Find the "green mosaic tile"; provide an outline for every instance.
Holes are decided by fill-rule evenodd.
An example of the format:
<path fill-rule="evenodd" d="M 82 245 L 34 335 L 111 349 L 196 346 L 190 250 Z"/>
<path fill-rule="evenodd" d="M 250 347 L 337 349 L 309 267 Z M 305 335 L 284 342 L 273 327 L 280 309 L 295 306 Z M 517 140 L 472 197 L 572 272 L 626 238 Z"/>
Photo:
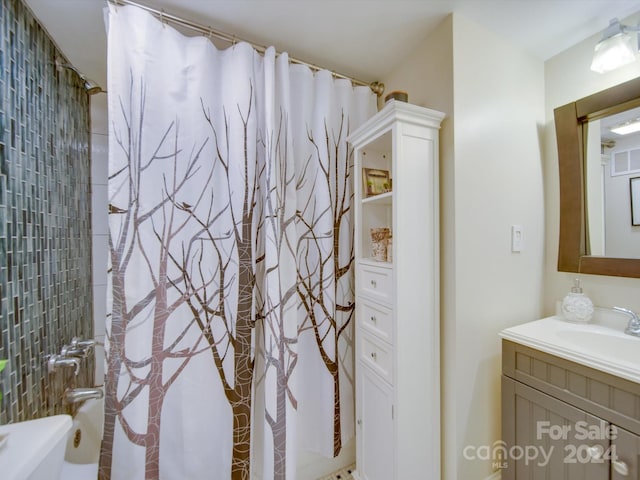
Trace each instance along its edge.
<path fill-rule="evenodd" d="M 67 386 L 93 384 L 93 362 L 89 361 L 78 378 L 67 372 L 47 374 L 46 356 L 57 352 L 75 336 L 92 339 L 91 239 L 90 218 L 89 99 L 77 74 L 67 69 L 57 70 L 56 58 L 62 56 L 21 0 L 3 0 L 0 5 L 0 358 L 8 358 L 10 372 L 3 376 L 3 401 L 0 407 L 0 423 L 20 421 L 63 412 L 62 393 Z"/>

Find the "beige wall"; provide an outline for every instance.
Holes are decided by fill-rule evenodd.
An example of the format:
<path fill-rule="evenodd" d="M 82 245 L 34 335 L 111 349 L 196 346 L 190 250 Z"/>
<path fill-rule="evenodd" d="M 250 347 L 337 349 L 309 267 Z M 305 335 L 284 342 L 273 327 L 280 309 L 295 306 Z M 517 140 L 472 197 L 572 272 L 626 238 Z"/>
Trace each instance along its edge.
<path fill-rule="evenodd" d="M 557 158 L 557 149 L 553 119 L 553 109 L 577 99 L 636 77 L 640 76 L 640 61 L 606 74 L 598 74 L 589 69 L 594 47 L 601 35 L 598 34 L 557 55 L 545 63 L 546 124 L 545 129 L 545 162 L 544 166 L 545 186 L 546 244 L 544 290 L 544 313 L 553 313 L 556 301 L 562 298 L 570 288 L 574 274 L 557 272 L 558 224 L 559 220 L 558 209 L 559 200 Z M 591 275 L 581 275 L 583 289 L 597 306 L 608 307 L 619 305 L 640 311 L 639 279 L 630 279 Z M 624 24 L 635 25 L 640 17 L 634 16 L 623 21 Z"/>
<path fill-rule="evenodd" d="M 542 62 L 508 44 L 498 37 L 462 17 L 454 16 L 455 193 L 455 244 L 456 366 L 448 375 L 455 375 L 457 414 L 456 420 L 457 474 L 447 477 L 461 479 L 483 479 L 492 472 L 491 463 L 465 460 L 461 450 L 468 445 L 489 445 L 500 438 L 500 342 L 497 333 L 505 327 L 539 318 L 541 314 L 544 237 L 544 202 L 540 136 L 544 120 L 544 74 Z M 524 250 L 518 254 L 510 251 L 510 226 L 521 223 L 524 229 Z"/>
<path fill-rule="evenodd" d="M 453 66 L 453 17 L 449 16 L 425 39 L 423 43 L 403 60 L 400 66 L 384 79 L 386 91 L 402 90 L 408 92 L 409 102 L 441 111 L 447 115 L 442 123 L 440 135 L 440 200 L 441 218 L 440 222 L 441 252 L 441 376 L 442 394 L 441 399 L 442 453 L 443 459 L 442 478 L 455 478 L 455 464 L 451 470 L 447 465 L 455 460 L 455 432 L 448 426 L 455 425 L 456 411 L 455 399 L 445 393 L 454 391 L 453 375 L 447 375 L 445 365 L 452 370 L 455 364 L 456 336 L 450 331 L 455 329 L 455 322 L 445 322 L 444 318 L 455 318 L 455 287 L 454 283 L 455 249 L 452 239 L 455 226 L 454 170 L 455 166 L 454 151 Z"/>
<path fill-rule="evenodd" d="M 442 300 L 443 478 L 452 480 L 483 479 L 492 473 L 491 462 L 465 460 L 463 450 L 466 445 L 490 445 L 500 438 L 500 346 L 498 332 L 509 326 L 541 317 L 544 237 L 544 204 L 540 134 L 544 125 L 544 71 L 542 62 L 504 43 L 502 39 L 460 16 L 450 17 L 384 81 L 388 90 L 399 89 L 409 91 L 409 101 L 445 111 L 448 116 L 441 133 L 441 178 Z M 524 251 L 512 254 L 510 247 L 510 227 L 514 224 L 524 225 Z"/>

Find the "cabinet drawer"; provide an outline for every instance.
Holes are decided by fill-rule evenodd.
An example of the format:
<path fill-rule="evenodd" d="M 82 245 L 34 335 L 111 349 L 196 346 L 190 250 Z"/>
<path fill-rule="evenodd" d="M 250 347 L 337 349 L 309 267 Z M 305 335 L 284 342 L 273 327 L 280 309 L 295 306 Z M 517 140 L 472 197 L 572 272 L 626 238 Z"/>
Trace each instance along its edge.
<path fill-rule="evenodd" d="M 393 343 L 392 310 L 376 303 L 361 299 L 359 299 L 359 316 L 360 326 L 383 339 L 385 342 Z"/>
<path fill-rule="evenodd" d="M 359 336 L 360 348 L 360 357 L 362 361 L 368 365 L 390 383 L 392 383 L 392 367 L 393 365 L 391 347 L 383 345 L 385 344 L 377 340 L 369 334 L 362 332 Z"/>
<path fill-rule="evenodd" d="M 364 264 L 360 264 L 357 273 L 357 281 L 360 293 L 390 304 L 392 298 L 392 269 Z"/>

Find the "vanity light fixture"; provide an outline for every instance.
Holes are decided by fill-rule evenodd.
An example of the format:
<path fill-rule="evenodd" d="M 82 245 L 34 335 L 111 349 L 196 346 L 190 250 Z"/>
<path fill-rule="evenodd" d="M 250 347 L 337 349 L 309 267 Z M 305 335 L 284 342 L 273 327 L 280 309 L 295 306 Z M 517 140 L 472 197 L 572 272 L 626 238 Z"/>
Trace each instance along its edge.
<path fill-rule="evenodd" d="M 625 135 L 633 133 L 640 131 L 640 118 L 637 118 L 623 123 L 609 128 L 610 131 L 619 135 Z"/>
<path fill-rule="evenodd" d="M 637 31 L 640 32 L 640 27 L 636 26 L 628 26 L 621 24 L 617 18 L 613 18 L 610 22 L 609 26 L 604 30 L 602 38 L 595 47 L 591 70 L 600 73 L 604 73 L 618 68 L 631 63 L 636 60 L 639 48 Z"/>

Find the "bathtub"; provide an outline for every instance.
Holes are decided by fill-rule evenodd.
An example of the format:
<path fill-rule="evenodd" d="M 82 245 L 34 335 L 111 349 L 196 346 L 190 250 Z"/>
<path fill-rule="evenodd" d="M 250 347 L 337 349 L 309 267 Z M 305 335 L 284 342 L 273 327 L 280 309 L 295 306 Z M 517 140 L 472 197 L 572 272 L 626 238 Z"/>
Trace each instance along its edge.
<path fill-rule="evenodd" d="M 84 402 L 78 410 L 74 418 L 65 452 L 65 459 L 61 473 L 60 480 L 97 480 L 99 453 L 103 431 L 104 399 L 91 399 Z"/>

